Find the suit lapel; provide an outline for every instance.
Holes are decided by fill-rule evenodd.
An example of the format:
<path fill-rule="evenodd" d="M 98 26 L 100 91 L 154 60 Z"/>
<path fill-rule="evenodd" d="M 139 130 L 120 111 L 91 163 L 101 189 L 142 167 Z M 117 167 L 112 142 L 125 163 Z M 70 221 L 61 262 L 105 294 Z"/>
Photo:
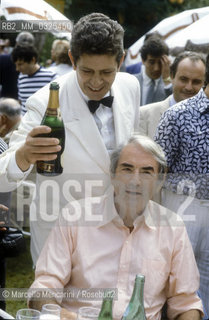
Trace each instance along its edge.
<path fill-rule="evenodd" d="M 109 172 L 109 156 L 96 124 L 94 119 L 88 108 L 86 103 L 83 98 L 78 89 L 76 81 L 75 80 L 70 84 L 74 86 L 73 90 L 66 90 L 66 93 L 67 97 L 66 101 L 71 102 L 67 104 L 67 109 L 64 110 L 64 114 L 63 118 L 65 122 L 65 128 L 71 132 L 68 134 L 73 134 L 79 141 L 82 146 L 86 151 L 91 158 L 95 161 L 102 170 L 102 171 Z M 69 95 L 73 91 L 73 98 Z"/>
<path fill-rule="evenodd" d="M 124 96 L 121 95 L 121 90 L 119 90 L 119 86 L 116 86 L 114 82 L 111 90 L 113 97 L 114 95 L 113 106 L 112 105 L 113 111 L 114 121 L 115 133 L 116 145 L 117 147 L 126 141 L 129 136 L 133 126 L 131 118 L 132 118 L 132 114 L 131 109 L 132 111 L 131 105 L 129 108 L 128 102 L 129 100 L 125 101 Z"/>
<path fill-rule="evenodd" d="M 164 112 L 168 109 L 170 105 L 169 104 L 170 100 L 170 96 L 166 98 L 164 102 L 165 103 L 162 103 L 160 111 L 160 118 Z"/>
<path fill-rule="evenodd" d="M 142 71 L 137 77 L 138 80 L 140 84 L 140 105 L 142 105 L 143 97 L 143 80 Z"/>

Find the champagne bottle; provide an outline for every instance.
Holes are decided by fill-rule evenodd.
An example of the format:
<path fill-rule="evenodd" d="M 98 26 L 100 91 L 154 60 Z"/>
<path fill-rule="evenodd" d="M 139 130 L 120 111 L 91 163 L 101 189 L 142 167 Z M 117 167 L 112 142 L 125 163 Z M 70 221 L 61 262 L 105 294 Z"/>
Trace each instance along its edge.
<path fill-rule="evenodd" d="M 55 176 L 61 174 L 63 170 L 61 163 L 61 155 L 64 149 L 65 141 L 65 134 L 64 125 L 59 112 L 59 84 L 56 82 L 52 82 L 50 85 L 50 91 L 48 105 L 44 116 L 42 120 L 41 125 L 45 125 L 51 128 L 51 132 L 46 134 L 38 135 L 41 137 L 51 137 L 59 139 L 59 142 L 62 148 L 57 154 L 57 159 L 50 161 L 37 161 L 37 173 L 47 176 Z"/>
<path fill-rule="evenodd" d="M 113 319 L 112 315 L 112 311 L 113 295 L 113 291 L 106 291 L 104 294 L 103 302 L 102 305 L 101 310 L 99 314 L 98 320 L 111 320 Z"/>
<path fill-rule="evenodd" d="M 144 307 L 144 300 L 143 295 L 145 278 L 144 275 L 143 275 L 137 274 L 139 275 L 136 275 L 134 287 L 132 295 L 129 303 L 127 308 L 126 309 L 124 314 L 123 315 L 121 320 L 146 320 L 145 312 Z"/>

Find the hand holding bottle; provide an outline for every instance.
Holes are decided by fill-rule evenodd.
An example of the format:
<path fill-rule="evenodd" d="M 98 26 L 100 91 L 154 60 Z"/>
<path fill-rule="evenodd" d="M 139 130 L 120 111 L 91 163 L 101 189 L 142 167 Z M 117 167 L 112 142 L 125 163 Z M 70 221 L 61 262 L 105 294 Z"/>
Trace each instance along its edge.
<path fill-rule="evenodd" d="M 52 82 L 50 85 L 48 105 L 40 126 L 33 129 L 31 131 L 27 136 L 26 140 L 24 144 L 21 148 L 16 151 L 16 162 L 19 167 L 22 171 L 27 171 L 31 164 L 37 163 L 37 172 L 44 175 L 51 176 L 58 175 L 62 173 L 63 169 L 61 163 L 61 153 L 63 152 L 65 143 L 65 134 L 64 125 L 60 115 L 59 108 L 59 84 L 56 82 Z"/>
<path fill-rule="evenodd" d="M 35 164 L 37 160 L 49 161 L 53 160 L 57 158 L 57 152 L 61 151 L 61 147 L 59 144 L 59 139 L 55 138 L 41 137 L 37 137 L 43 134 L 47 134 L 52 131 L 50 127 L 44 126 L 39 126 L 32 129 L 27 136 L 26 140 L 23 146 L 19 148 L 16 152 L 16 162 L 19 168 L 24 171 L 28 170 L 31 164 Z"/>

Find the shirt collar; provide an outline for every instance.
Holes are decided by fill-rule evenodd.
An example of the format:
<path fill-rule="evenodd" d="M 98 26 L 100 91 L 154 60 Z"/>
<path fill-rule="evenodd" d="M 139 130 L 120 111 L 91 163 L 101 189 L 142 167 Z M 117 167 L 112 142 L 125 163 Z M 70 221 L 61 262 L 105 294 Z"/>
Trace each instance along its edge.
<path fill-rule="evenodd" d="M 136 227 L 142 223 L 145 223 L 146 226 L 151 229 L 155 229 L 156 228 L 155 225 L 155 220 L 154 222 L 153 218 L 151 214 L 150 207 L 150 201 L 149 201 L 146 206 L 142 214 L 136 218 L 134 222 L 134 226 L 136 226 Z"/>
<path fill-rule="evenodd" d="M 200 113 L 204 113 L 208 108 L 209 110 L 209 99 L 205 93 L 203 87 L 196 96 L 198 96 L 198 100 L 196 101 L 201 101 L 201 104 L 199 104 L 199 109 Z"/>
<path fill-rule="evenodd" d="M 135 229 L 139 226 L 143 224 L 144 224 L 150 229 L 156 229 L 156 222 L 154 217 L 152 217 L 150 209 L 150 200 L 147 205 L 141 215 L 140 215 L 135 219 L 133 224 Z M 125 226 L 124 225 L 124 223 L 122 219 L 117 212 L 115 208 L 115 210 L 116 216 L 111 220 L 117 224 Z"/>

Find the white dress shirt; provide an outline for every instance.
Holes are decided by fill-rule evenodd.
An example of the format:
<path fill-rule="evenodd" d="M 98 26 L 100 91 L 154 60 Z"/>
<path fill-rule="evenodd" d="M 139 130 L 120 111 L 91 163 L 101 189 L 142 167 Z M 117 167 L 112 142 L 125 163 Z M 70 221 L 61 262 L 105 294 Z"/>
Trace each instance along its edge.
<path fill-rule="evenodd" d="M 142 93 L 142 105 L 145 105 L 146 104 L 147 96 L 149 90 L 150 84 L 151 86 L 152 79 L 148 77 L 145 71 L 145 68 L 143 64 L 142 67 L 143 82 Z M 155 91 L 158 85 L 158 83 L 160 79 L 161 78 L 154 80 L 155 84 Z"/>
<path fill-rule="evenodd" d="M 115 148 L 116 146 L 115 135 L 114 122 L 113 113 L 113 109 L 100 104 L 99 108 L 96 111 L 93 115 L 94 118 L 100 133 L 103 141 L 109 154 L 111 154 Z M 80 87 L 77 80 L 78 87 L 80 92 L 87 104 L 89 99 L 83 92 Z M 103 98 L 108 96 L 110 95 L 110 91 L 103 97 Z"/>

